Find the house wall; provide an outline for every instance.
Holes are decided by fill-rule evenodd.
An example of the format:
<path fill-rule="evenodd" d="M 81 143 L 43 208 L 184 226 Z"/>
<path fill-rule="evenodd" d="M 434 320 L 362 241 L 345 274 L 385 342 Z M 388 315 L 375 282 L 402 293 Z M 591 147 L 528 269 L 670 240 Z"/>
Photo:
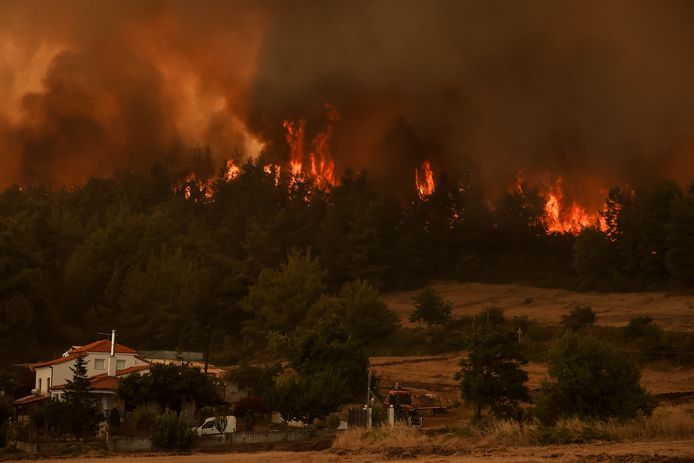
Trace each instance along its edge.
<path fill-rule="evenodd" d="M 42 377 L 42 386 L 43 392 L 46 392 L 46 374 L 49 378 L 52 372 L 51 386 L 58 386 L 66 384 L 67 380 L 72 378 L 73 374 L 71 370 L 75 361 L 61 363 L 50 366 L 42 367 L 36 369 L 36 386 L 38 390 L 38 378 Z M 107 373 L 109 353 L 88 353 L 86 356 L 87 377 L 91 377 L 100 374 Z M 115 354 L 116 361 L 123 360 L 124 365 L 121 369 L 139 365 L 145 365 L 146 362 L 137 358 L 134 354 L 121 354 Z M 95 359 L 100 359 L 104 361 L 103 369 L 95 369 Z"/>
<path fill-rule="evenodd" d="M 35 388 L 39 394 L 48 392 L 48 388 L 49 380 L 51 380 L 51 366 L 36 368 L 35 383 Z M 51 383 L 52 386 L 52 380 Z"/>

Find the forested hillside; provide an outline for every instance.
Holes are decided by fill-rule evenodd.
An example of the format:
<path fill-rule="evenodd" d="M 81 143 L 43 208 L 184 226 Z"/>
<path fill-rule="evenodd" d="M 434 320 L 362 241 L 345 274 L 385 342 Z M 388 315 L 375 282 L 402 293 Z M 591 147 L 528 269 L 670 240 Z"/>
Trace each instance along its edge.
<path fill-rule="evenodd" d="M 578 235 L 547 233 L 543 198 L 527 184 L 490 201 L 471 179 L 439 179 L 431 196 L 394 197 L 385 186 L 370 181 L 367 174 L 347 172 L 331 190 L 318 188 L 308 179 L 277 177 L 265 171 L 261 161 L 245 163 L 237 177 L 205 184 L 193 179 L 183 184 L 160 165 L 145 173 L 129 173 L 107 179 L 92 179 L 76 189 L 55 191 L 39 187 L 9 188 L 0 194 L 0 361 L 3 365 L 56 355 L 67 345 L 91 341 L 100 333 L 117 327 L 120 341 L 138 348 L 204 350 L 209 338 L 216 358 L 229 361 L 265 343 L 269 332 L 285 333 L 329 312 L 338 314 L 363 338 L 388 335 L 395 321 L 380 300 L 377 291 L 418 287 L 433 279 L 497 282 L 517 281 L 536 285 L 598 290 L 691 289 L 694 282 L 694 189 L 683 191 L 673 183 L 659 183 L 628 189 L 613 188 L 606 201 L 603 227 L 587 228 Z"/>

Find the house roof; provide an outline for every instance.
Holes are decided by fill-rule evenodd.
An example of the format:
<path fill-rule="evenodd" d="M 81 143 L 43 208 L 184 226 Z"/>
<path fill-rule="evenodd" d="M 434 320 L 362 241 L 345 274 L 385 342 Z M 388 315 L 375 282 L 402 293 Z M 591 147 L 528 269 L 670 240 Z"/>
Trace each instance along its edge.
<path fill-rule="evenodd" d="M 75 353 L 97 352 L 101 352 L 110 353 L 111 349 L 111 344 L 110 340 L 103 339 L 105 340 L 99 340 L 86 345 L 77 347 L 73 347 L 69 352 L 70 354 Z M 123 345 L 116 343 L 115 346 L 115 353 L 130 353 L 135 354 L 138 352 L 133 349 Z"/>
<path fill-rule="evenodd" d="M 90 382 L 90 390 L 97 391 L 117 391 L 119 378 L 124 377 L 130 374 L 147 370 L 150 368 L 150 365 L 138 365 L 116 371 L 116 376 L 110 376 L 106 373 L 102 373 L 89 378 Z M 51 390 L 64 390 L 65 385 L 51 387 Z"/>
<path fill-rule="evenodd" d="M 14 402 L 15 405 L 24 405 L 45 400 L 49 398 L 48 394 L 37 395 L 33 394 L 32 395 L 26 396 L 16 400 Z"/>
<path fill-rule="evenodd" d="M 83 346 L 73 346 L 67 353 L 67 355 L 48 361 L 31 364 L 31 367 L 36 368 L 44 367 L 63 363 L 74 360 L 81 354 L 94 353 L 110 353 L 111 348 L 111 344 L 110 340 L 99 340 Z M 137 351 L 126 346 L 116 343 L 115 348 L 115 353 L 133 354 L 137 354 Z"/>

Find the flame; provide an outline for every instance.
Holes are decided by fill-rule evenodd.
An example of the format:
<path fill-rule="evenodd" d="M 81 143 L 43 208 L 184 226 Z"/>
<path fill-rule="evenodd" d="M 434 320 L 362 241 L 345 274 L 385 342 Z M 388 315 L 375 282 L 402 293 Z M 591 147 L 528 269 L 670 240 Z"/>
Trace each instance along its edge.
<path fill-rule="evenodd" d="M 313 140 L 314 152 L 310 153 L 311 168 L 311 172 L 315 179 L 318 187 L 324 187 L 335 185 L 334 172 L 334 163 L 332 159 L 330 147 L 330 140 L 332 136 L 334 125 L 341 118 L 335 106 L 327 103 L 325 105 L 326 111 L 327 125 L 325 130 L 317 135 Z"/>
<path fill-rule="evenodd" d="M 301 119 L 294 122 L 286 121 L 288 120 L 283 121 L 283 126 L 286 131 L 285 137 L 290 149 L 290 171 L 291 175 L 296 177 L 301 176 L 303 168 L 304 134 L 305 120 Z"/>
<path fill-rule="evenodd" d="M 274 176 L 274 180 L 275 186 L 279 185 L 280 178 L 281 172 L 281 166 L 276 164 L 268 164 L 263 167 L 264 172 L 268 175 Z"/>
<path fill-rule="evenodd" d="M 226 171 L 224 175 L 224 179 L 228 182 L 236 179 L 240 175 L 241 171 L 240 167 L 235 164 L 233 160 L 228 160 L 226 163 Z"/>
<path fill-rule="evenodd" d="M 435 184 L 431 167 L 429 160 L 422 162 L 421 169 L 421 176 L 420 173 L 420 169 L 415 169 L 415 185 L 420 199 L 424 199 L 432 194 L 435 190 Z"/>
<path fill-rule="evenodd" d="M 327 121 L 327 125 L 324 131 L 317 134 L 312 141 L 313 151 L 309 153 L 308 158 L 310 166 L 307 172 L 304 168 L 304 142 L 305 120 L 301 119 L 294 121 L 283 120 L 283 126 L 286 132 L 285 138 L 290 150 L 290 158 L 289 165 L 292 178 L 299 179 L 306 175 L 310 175 L 318 188 L 328 188 L 336 184 L 334 176 L 334 163 L 332 159 L 330 145 L 335 123 L 340 120 L 340 116 L 335 106 L 325 103 Z"/>
<path fill-rule="evenodd" d="M 600 215 L 597 213 L 590 213 L 582 206 L 573 201 L 569 206 L 564 206 L 563 179 L 559 176 L 554 183 L 549 189 L 545 195 L 545 225 L 548 233 L 566 233 L 577 234 L 586 228 L 598 225 L 602 228 L 600 221 Z"/>

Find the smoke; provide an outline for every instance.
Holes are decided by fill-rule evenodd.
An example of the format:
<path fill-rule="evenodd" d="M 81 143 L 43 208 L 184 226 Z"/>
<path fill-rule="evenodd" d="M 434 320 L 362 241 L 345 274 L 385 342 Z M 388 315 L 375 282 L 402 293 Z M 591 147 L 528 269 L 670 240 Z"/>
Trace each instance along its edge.
<path fill-rule="evenodd" d="M 520 171 L 529 181 L 551 183 L 556 175 L 563 176 L 567 194 L 591 202 L 612 184 L 664 177 L 687 183 L 694 179 L 694 92 L 690 91 L 694 75 L 694 8 L 690 2 L 579 1 L 553 2 L 375 0 L 366 2 L 285 1 L 261 2 L 4 2 L 0 8 L 0 104 L 8 110 L 0 114 L 1 185 L 11 182 L 71 185 L 91 175 L 109 175 L 118 170 L 144 168 L 157 161 L 180 167 L 190 162 L 192 148 L 209 144 L 219 160 L 240 151 L 254 155 L 263 141 L 266 155 L 276 160 L 287 159 L 281 120 L 306 118 L 307 139 L 325 128 L 324 102 L 335 104 L 342 116 L 331 139 L 337 170 L 367 168 L 398 190 L 412 187 L 414 167 L 429 158 L 436 173 L 455 175 L 472 170 L 492 194 L 508 187 Z"/>

